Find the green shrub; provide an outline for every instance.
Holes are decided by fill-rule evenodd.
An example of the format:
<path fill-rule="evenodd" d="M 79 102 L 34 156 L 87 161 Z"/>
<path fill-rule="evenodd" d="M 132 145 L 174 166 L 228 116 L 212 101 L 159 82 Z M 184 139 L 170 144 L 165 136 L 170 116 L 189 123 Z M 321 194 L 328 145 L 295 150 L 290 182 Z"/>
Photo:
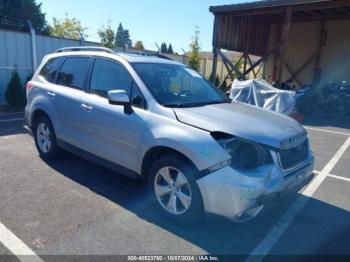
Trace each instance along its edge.
<path fill-rule="evenodd" d="M 11 106 L 18 108 L 23 108 L 25 105 L 25 96 L 24 89 L 17 71 L 13 71 L 12 74 L 11 78 L 7 86 L 7 88 L 5 94 L 5 98 L 8 104 Z"/>

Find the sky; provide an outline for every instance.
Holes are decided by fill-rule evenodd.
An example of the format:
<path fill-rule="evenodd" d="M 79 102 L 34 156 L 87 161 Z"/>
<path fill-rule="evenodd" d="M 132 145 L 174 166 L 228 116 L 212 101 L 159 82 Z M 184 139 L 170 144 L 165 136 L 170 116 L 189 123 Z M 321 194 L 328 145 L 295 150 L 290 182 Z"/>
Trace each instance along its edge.
<path fill-rule="evenodd" d="M 97 32 L 100 27 L 108 24 L 108 20 L 111 20 L 111 25 L 115 32 L 120 21 L 123 25 L 124 29 L 129 29 L 133 44 L 140 39 L 147 50 L 157 50 L 155 42 L 159 45 L 163 42 L 171 43 L 175 51 L 181 54 L 183 49 L 188 52 L 190 41 L 197 25 L 200 31 L 200 43 L 202 51 L 211 51 L 212 47 L 213 16 L 209 11 L 209 6 L 238 3 L 243 1 L 235 0 L 128 0 L 59 0 L 41 0 L 42 4 L 42 9 L 46 16 L 47 22 L 52 23 L 53 16 L 59 19 L 64 18 L 65 13 L 80 20 L 83 26 L 88 27 L 88 40 L 100 42 Z"/>

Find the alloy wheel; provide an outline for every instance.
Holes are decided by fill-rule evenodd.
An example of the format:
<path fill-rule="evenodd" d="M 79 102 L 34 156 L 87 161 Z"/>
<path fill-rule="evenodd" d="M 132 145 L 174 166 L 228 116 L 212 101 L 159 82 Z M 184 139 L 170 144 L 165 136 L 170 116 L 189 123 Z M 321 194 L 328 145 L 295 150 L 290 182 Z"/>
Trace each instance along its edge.
<path fill-rule="evenodd" d="M 37 128 L 37 139 L 38 145 L 41 151 L 46 154 L 47 153 L 51 150 L 52 143 L 50 130 L 48 126 L 44 123 L 40 123 Z"/>
<path fill-rule="evenodd" d="M 162 208 L 174 215 L 179 215 L 185 213 L 189 208 L 191 204 L 192 196 L 191 188 L 189 182 L 183 173 L 174 167 L 167 166 L 160 169 L 157 173 L 154 180 L 154 190 L 156 197 Z"/>

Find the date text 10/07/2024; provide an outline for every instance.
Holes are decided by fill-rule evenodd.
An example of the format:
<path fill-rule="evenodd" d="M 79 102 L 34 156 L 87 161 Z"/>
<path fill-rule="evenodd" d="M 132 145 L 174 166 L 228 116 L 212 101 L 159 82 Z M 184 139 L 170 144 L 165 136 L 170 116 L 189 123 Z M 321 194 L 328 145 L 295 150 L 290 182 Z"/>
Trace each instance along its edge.
<path fill-rule="evenodd" d="M 219 257 L 206 255 L 192 256 L 173 256 L 169 255 L 165 256 L 159 255 L 161 256 L 156 255 L 158 256 L 128 256 L 127 260 L 130 261 L 218 261 L 221 259 L 217 258 Z"/>

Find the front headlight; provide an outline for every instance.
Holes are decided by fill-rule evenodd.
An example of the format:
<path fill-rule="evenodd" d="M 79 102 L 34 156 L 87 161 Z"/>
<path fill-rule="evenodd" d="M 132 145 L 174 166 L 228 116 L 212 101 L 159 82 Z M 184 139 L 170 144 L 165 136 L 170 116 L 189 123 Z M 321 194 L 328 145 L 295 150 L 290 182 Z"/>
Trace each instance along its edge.
<path fill-rule="evenodd" d="M 270 151 L 264 146 L 254 142 L 242 139 L 237 137 L 227 135 L 224 137 L 221 136 L 219 139 L 216 139 L 218 143 L 222 146 L 225 151 L 231 155 L 231 166 L 236 169 L 245 170 L 250 170 L 255 169 L 261 166 L 273 163 L 272 157 Z"/>

